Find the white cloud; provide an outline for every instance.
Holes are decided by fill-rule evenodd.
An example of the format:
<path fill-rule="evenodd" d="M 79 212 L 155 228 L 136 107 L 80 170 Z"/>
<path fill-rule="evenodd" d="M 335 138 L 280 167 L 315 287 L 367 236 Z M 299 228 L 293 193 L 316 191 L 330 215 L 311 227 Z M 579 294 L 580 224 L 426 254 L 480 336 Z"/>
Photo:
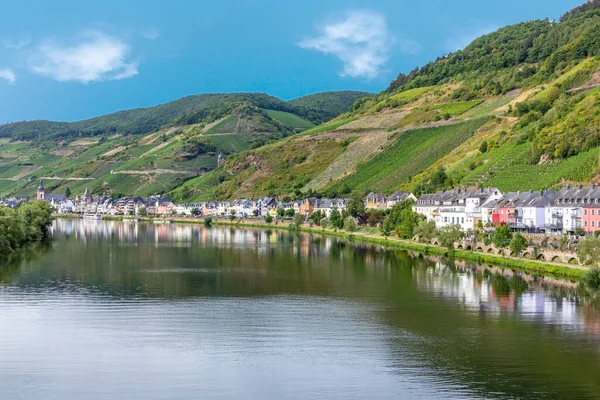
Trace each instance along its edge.
<path fill-rule="evenodd" d="M 499 26 L 491 25 L 486 26 L 474 28 L 469 31 L 465 32 L 449 37 L 446 41 L 446 48 L 450 51 L 455 51 L 464 49 L 466 47 L 476 39 L 484 35 L 488 34 L 497 30 Z"/>
<path fill-rule="evenodd" d="M 161 35 L 160 31 L 156 28 L 155 27 L 151 27 L 146 29 L 141 32 L 141 36 L 146 39 L 150 40 L 154 40 L 158 39 Z"/>
<path fill-rule="evenodd" d="M 0 68 L 0 79 L 4 79 L 4 80 L 8 81 L 9 84 L 12 84 L 16 82 L 16 77 L 15 73 L 11 70 L 7 68 Z"/>
<path fill-rule="evenodd" d="M 58 43 L 54 41 L 47 41 L 38 47 L 36 53 L 30 62 L 30 69 L 38 74 L 63 82 L 73 81 L 85 83 L 108 80 L 118 80 L 132 77 L 138 74 L 138 63 L 129 59 L 130 47 L 121 40 L 96 31 L 91 31 L 83 34 L 78 43 L 69 45 Z"/>
<path fill-rule="evenodd" d="M 299 43 L 300 47 L 334 55 L 343 62 L 343 71 L 339 74 L 344 77 L 361 77 L 369 79 L 377 77 L 388 59 L 388 55 L 393 38 L 389 32 L 386 21 L 383 15 L 370 11 L 349 11 L 342 20 L 335 21 L 318 27 L 319 35 L 313 38 L 307 39 Z M 414 43 L 407 48 L 416 49 Z"/>
<path fill-rule="evenodd" d="M 4 43 L 4 47 L 9 50 L 19 50 L 26 46 L 30 44 L 30 42 L 31 42 L 29 38 L 20 38 L 22 39 L 14 40 L 5 40 Z"/>

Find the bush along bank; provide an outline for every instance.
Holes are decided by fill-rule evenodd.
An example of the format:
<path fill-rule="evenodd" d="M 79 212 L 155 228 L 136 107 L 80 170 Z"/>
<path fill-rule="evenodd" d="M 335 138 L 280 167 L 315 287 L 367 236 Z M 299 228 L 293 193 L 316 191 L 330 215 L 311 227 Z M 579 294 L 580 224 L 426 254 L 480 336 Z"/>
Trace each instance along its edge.
<path fill-rule="evenodd" d="M 16 209 L 0 205 L 0 257 L 6 257 L 10 255 L 20 248 L 30 243 L 43 241 L 49 237 L 49 229 L 52 222 L 52 209 L 46 202 L 40 201 L 32 201 L 20 204 Z"/>

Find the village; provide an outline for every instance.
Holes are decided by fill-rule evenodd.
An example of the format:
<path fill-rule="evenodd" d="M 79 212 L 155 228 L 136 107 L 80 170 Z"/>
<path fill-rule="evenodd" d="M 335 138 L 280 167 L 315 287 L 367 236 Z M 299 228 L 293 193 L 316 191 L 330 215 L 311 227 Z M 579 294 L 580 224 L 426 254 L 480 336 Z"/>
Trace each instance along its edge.
<path fill-rule="evenodd" d="M 424 216 L 429 221 L 435 222 L 436 227 L 457 226 L 464 232 L 507 225 L 512 231 L 550 235 L 578 234 L 583 235 L 600 231 L 600 188 L 593 185 L 589 187 L 577 186 L 568 186 L 559 191 L 502 192 L 495 188 L 456 189 L 418 196 L 398 191 L 389 196 L 379 193 L 369 193 L 363 200 L 365 210 L 386 212 L 402 201 L 409 200 L 413 202 L 412 208 L 414 212 Z M 100 220 L 102 216 L 125 217 L 206 217 L 239 219 L 286 218 L 290 219 L 299 214 L 306 220 L 317 211 L 326 219 L 336 210 L 341 213 L 346 210 L 351 198 L 313 198 L 284 202 L 272 197 L 265 197 L 257 200 L 239 199 L 234 201 L 204 202 L 185 204 L 175 204 L 167 197 L 159 195 L 145 198 L 137 196 L 114 198 L 91 195 L 89 189 L 72 199 L 62 195 L 47 193 L 41 181 L 35 199 L 45 201 L 52 205 L 57 214 L 72 214 L 84 216 L 93 216 Z M 26 198 L 1 199 L 0 204 L 15 207 L 18 203 L 30 200 Z"/>

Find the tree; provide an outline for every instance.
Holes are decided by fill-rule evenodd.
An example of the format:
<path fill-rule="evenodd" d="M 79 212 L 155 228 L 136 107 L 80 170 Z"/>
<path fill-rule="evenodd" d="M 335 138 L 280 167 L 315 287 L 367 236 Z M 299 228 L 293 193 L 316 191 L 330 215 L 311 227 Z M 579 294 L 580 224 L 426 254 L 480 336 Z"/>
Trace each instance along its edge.
<path fill-rule="evenodd" d="M 355 218 L 357 218 L 365 213 L 365 208 L 363 200 L 360 198 L 352 198 L 348 203 L 347 208 L 349 215 Z"/>
<path fill-rule="evenodd" d="M 24 233 L 23 236 L 24 242 L 37 241 L 48 238 L 49 228 L 52 223 L 52 208 L 47 202 L 37 200 L 23 203 L 16 209 L 20 221 L 21 229 Z"/>
<path fill-rule="evenodd" d="M 291 218 L 293 218 L 295 214 L 295 210 L 292 208 L 290 208 L 285 211 L 285 216 Z"/>
<path fill-rule="evenodd" d="M 431 243 L 432 239 L 436 236 L 436 225 L 434 221 L 421 220 L 415 228 L 414 233 L 418 237 L 420 242 L 427 243 Z"/>
<path fill-rule="evenodd" d="M 142 207 L 138 209 L 138 215 L 142 216 L 143 217 L 147 216 L 148 212 L 147 214 L 147 209 L 144 207 Z"/>
<path fill-rule="evenodd" d="M 323 216 L 320 210 L 312 213 L 309 218 L 314 224 L 318 226 L 320 222 L 320 221 L 323 217 Z"/>
<path fill-rule="evenodd" d="M 329 223 L 328 219 L 327 218 L 323 218 L 320 222 L 319 225 L 322 229 L 326 229 Z"/>
<path fill-rule="evenodd" d="M 277 211 L 277 216 L 281 218 L 285 216 L 285 209 L 281 208 L 278 208 Z"/>
<path fill-rule="evenodd" d="M 344 221 L 344 229 L 349 232 L 354 232 L 357 230 L 357 226 L 355 220 L 350 216 L 348 216 Z"/>
<path fill-rule="evenodd" d="M 512 234 L 508 225 L 503 225 L 496 228 L 494 233 L 492 237 L 492 242 L 496 248 L 501 249 L 508 247 L 511 242 Z"/>
<path fill-rule="evenodd" d="M 445 226 L 439 229 L 437 235 L 441 245 L 450 249 L 454 249 L 454 243 L 460 241 L 465 236 L 458 225 L 448 225 L 450 226 Z"/>
<path fill-rule="evenodd" d="M 72 193 L 69 187 L 66 187 L 65 192 L 65 196 L 68 198 L 70 198 Z"/>
<path fill-rule="evenodd" d="M 483 141 L 480 146 L 479 150 L 482 154 L 487 152 L 488 150 L 488 145 L 487 141 Z"/>
<path fill-rule="evenodd" d="M 15 210 L 5 206 L 0 206 L 0 255 L 4 256 L 8 255 L 23 245 L 29 242 L 44 240 L 48 238 L 49 228 L 52 222 L 52 208 L 46 203 L 42 201 L 32 201 L 19 205 Z"/>
<path fill-rule="evenodd" d="M 205 227 L 209 227 L 213 224 L 212 223 L 213 220 L 211 216 L 206 216 L 204 219 L 204 225 Z"/>
<path fill-rule="evenodd" d="M 267 214 L 264 219 L 267 224 L 271 224 L 273 221 L 273 217 L 269 214 Z"/>
<path fill-rule="evenodd" d="M 231 210 L 230 213 L 229 217 L 230 221 L 234 221 L 236 217 L 236 213 L 235 210 Z"/>
<path fill-rule="evenodd" d="M 600 261 L 600 238 L 594 237 L 587 237 L 578 243 L 578 252 L 579 258 L 581 262 L 586 264 L 597 265 Z"/>
<path fill-rule="evenodd" d="M 294 225 L 297 227 L 301 226 L 304 221 L 304 219 L 302 215 L 300 214 L 296 214 L 294 217 Z"/>
<path fill-rule="evenodd" d="M 329 218 L 330 224 L 333 228 L 338 229 L 344 228 L 343 227 L 343 221 L 340 213 L 337 209 L 333 209 L 331 213 Z"/>
<path fill-rule="evenodd" d="M 384 211 L 380 210 L 371 210 L 368 215 L 366 221 L 366 222 L 369 226 L 374 227 L 381 223 L 385 220 L 386 216 Z"/>
<path fill-rule="evenodd" d="M 582 279 L 586 284 L 589 287 L 593 289 L 599 289 L 600 287 L 600 268 L 596 267 L 592 267 L 583 275 Z"/>
<path fill-rule="evenodd" d="M 511 242 L 510 243 L 510 248 L 512 252 L 516 255 L 519 255 L 523 250 L 527 248 L 529 244 L 527 239 L 522 235 L 520 233 L 516 233 L 512 238 Z"/>
<path fill-rule="evenodd" d="M 409 239 L 413 237 L 414 229 L 421 217 L 412 211 L 413 201 L 411 200 L 405 200 L 396 204 L 392 209 L 383 224 L 382 232 L 387 232 L 388 236 L 391 231 L 395 231 L 400 238 Z"/>

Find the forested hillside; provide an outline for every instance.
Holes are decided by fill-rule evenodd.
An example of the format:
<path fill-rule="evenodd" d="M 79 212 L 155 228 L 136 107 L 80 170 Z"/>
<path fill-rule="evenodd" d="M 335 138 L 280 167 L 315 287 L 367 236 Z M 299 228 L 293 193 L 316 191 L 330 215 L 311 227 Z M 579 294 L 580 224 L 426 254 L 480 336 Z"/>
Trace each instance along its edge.
<path fill-rule="evenodd" d="M 145 195 L 168 192 L 190 178 L 210 171 L 217 167 L 217 158 L 220 153 L 225 157 L 250 148 L 256 148 L 265 144 L 312 128 L 324 118 L 348 111 L 352 102 L 367 94 L 362 92 L 328 92 L 286 102 L 271 96 L 259 93 L 215 94 L 192 96 L 154 107 L 124 111 L 74 123 L 42 121 L 21 122 L 0 126 L 0 195 L 29 195 L 34 194 L 37 180 L 44 179 L 49 190 L 56 192 L 72 191 L 76 193 L 88 187 L 96 194 L 121 195 L 134 194 Z"/>
<path fill-rule="evenodd" d="M 71 123 L 47 121 L 26 121 L 0 125 L 0 137 L 22 140 L 30 140 L 40 138 L 45 140 L 66 139 L 82 136 L 95 136 L 111 134 L 129 134 L 138 135 L 151 133 L 163 128 L 174 126 L 211 123 L 233 113 L 241 107 L 254 107 L 255 109 L 280 111 L 292 114 L 316 124 L 329 120 L 348 110 L 356 99 L 366 96 L 367 92 L 330 92 L 314 94 L 287 102 L 263 93 L 205 94 L 185 97 L 181 99 L 153 107 L 122 111 L 86 120 Z M 262 118 L 269 119 L 268 113 L 263 113 Z M 284 131 L 286 127 L 282 126 L 278 131 Z"/>
<path fill-rule="evenodd" d="M 459 186 L 496 186 L 503 190 L 521 190 L 555 188 L 573 182 L 600 182 L 600 1 L 591 1 L 564 14 L 560 21 L 538 20 L 506 27 L 477 39 L 463 50 L 444 56 L 406 74 L 400 74 L 383 93 L 357 100 L 349 112 L 325 124 L 306 131 L 302 136 L 285 139 L 256 150 L 244 152 L 229 159 L 222 168 L 190 180 L 171 194 L 179 200 L 216 198 L 255 197 L 267 194 L 294 197 L 310 195 L 363 195 L 371 189 L 388 193 L 397 189 L 410 190 L 419 193 Z"/>

